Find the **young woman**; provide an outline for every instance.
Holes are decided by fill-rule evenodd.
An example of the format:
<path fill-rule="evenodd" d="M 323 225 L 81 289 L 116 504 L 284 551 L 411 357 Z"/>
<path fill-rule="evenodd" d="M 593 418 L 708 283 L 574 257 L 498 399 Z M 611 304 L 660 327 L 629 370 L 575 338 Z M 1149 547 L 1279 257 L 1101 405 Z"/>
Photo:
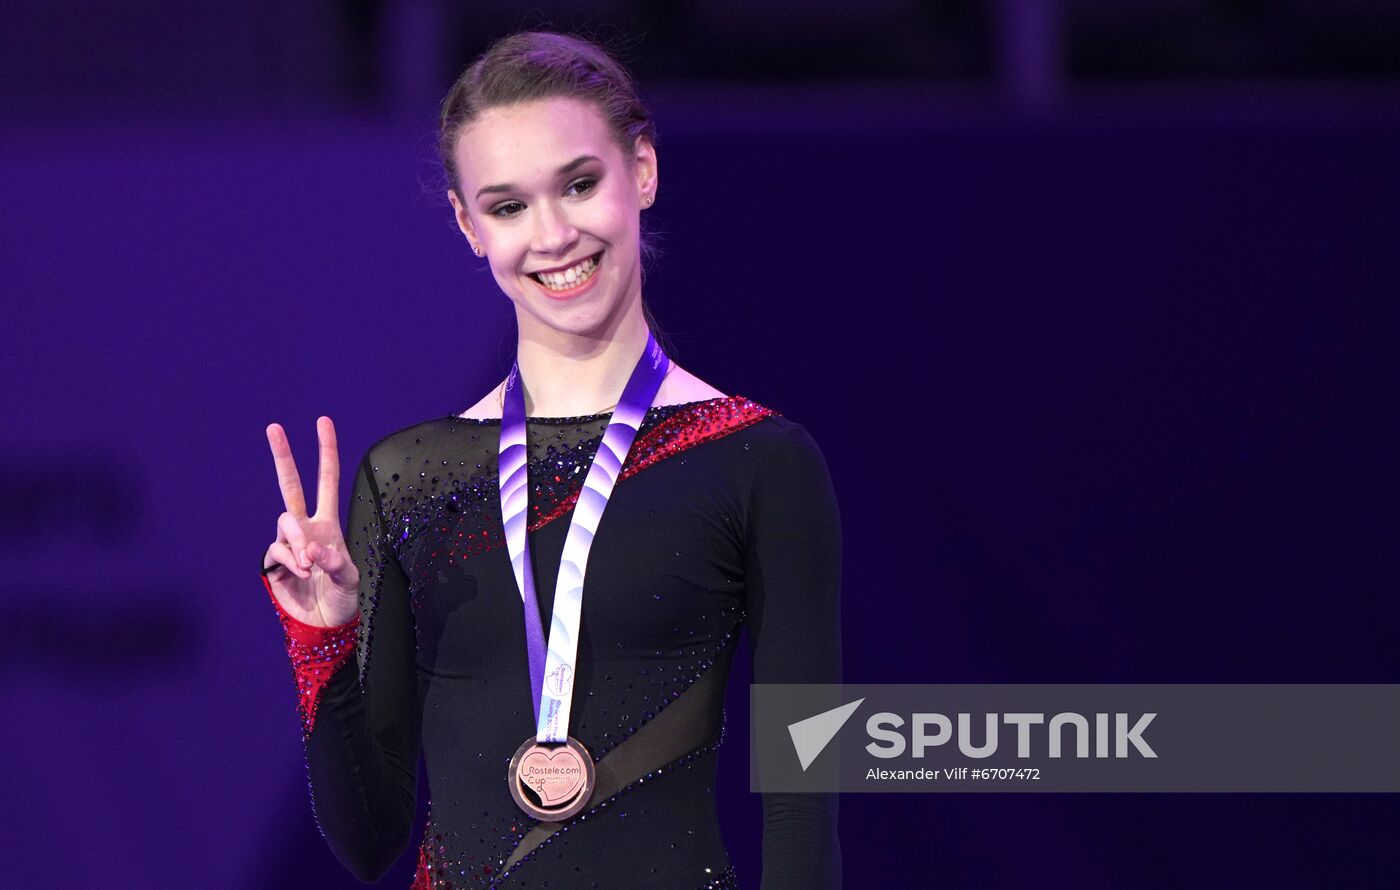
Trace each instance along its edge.
<path fill-rule="evenodd" d="M 503 38 L 465 70 L 442 105 L 441 146 L 456 223 L 515 307 L 519 342 L 512 372 L 467 410 L 417 424 L 375 442 L 356 469 L 344 533 L 338 515 L 339 463 L 333 422 L 322 416 L 316 510 L 310 516 L 285 433 L 277 423 L 267 429 L 286 508 L 263 562 L 265 584 L 283 625 L 297 683 L 315 817 L 337 857 L 362 881 L 378 880 L 402 854 L 411 834 L 420 749 L 428 770 L 431 804 L 414 887 L 737 887 L 720 832 L 713 789 L 724 691 L 737 635 L 749 628 L 755 683 L 839 683 L 840 528 L 834 492 L 820 451 L 803 426 L 742 395 L 727 395 L 674 363 L 657 342 L 642 295 L 640 216 L 658 194 L 655 128 L 626 71 L 599 46 L 572 36 L 531 32 Z M 841 871 L 834 796 L 766 794 L 764 798 L 763 889 L 838 887 Z M 724 276 L 719 257 L 704 274 Z"/>

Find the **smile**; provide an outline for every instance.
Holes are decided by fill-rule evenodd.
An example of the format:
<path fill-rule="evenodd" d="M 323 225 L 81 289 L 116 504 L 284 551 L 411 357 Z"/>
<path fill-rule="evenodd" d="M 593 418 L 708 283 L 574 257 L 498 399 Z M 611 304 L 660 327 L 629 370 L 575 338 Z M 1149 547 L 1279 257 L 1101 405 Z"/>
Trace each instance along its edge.
<path fill-rule="evenodd" d="M 530 277 L 542 286 L 548 295 L 555 298 L 570 297 L 582 292 L 590 284 L 599 264 L 602 250 L 563 270 L 528 273 Z"/>

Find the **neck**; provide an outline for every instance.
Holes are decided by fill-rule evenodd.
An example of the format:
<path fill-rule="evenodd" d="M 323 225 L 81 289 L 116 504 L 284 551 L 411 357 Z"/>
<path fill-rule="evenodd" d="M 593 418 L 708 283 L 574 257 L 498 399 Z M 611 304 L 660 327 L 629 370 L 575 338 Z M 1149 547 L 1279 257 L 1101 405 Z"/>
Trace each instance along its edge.
<path fill-rule="evenodd" d="M 551 417 L 585 415 L 607 410 L 617 403 L 646 344 L 649 334 L 639 301 L 620 316 L 613 330 L 598 334 L 570 334 L 551 329 L 522 331 L 517 346 L 517 359 L 523 384 L 527 416 Z"/>

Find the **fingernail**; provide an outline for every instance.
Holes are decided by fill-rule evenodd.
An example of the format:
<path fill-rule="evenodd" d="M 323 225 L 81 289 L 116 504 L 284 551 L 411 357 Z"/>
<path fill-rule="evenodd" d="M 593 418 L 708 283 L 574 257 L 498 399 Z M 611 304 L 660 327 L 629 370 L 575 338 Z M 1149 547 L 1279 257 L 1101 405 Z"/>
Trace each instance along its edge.
<path fill-rule="evenodd" d="M 297 551 L 298 564 L 301 568 L 305 569 L 309 568 L 310 564 L 306 552 L 305 548 L 302 548 Z"/>

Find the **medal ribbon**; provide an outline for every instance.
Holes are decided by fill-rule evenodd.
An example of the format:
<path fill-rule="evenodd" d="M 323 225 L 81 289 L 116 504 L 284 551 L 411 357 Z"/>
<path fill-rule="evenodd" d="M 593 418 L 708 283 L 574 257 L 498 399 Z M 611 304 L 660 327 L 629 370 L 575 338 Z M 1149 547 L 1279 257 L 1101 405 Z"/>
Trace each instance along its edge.
<path fill-rule="evenodd" d="M 537 742 L 561 742 L 567 739 L 585 572 L 590 549 L 600 520 L 635 436 L 671 363 L 650 332 L 645 347 L 608 422 L 574 507 L 562 552 L 547 648 L 544 638 L 529 553 L 528 525 L 528 456 L 524 397 L 517 360 L 506 382 L 503 403 L 498 472 L 504 531 L 513 569 L 522 598 L 533 701 L 538 718 Z"/>

